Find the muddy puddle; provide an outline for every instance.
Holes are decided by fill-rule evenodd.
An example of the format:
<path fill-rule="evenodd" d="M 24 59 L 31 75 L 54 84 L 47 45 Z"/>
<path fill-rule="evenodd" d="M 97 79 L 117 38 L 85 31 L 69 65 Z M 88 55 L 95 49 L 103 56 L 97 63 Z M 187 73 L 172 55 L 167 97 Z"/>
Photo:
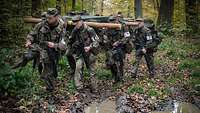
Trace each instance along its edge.
<path fill-rule="evenodd" d="M 110 100 L 108 99 L 100 103 L 94 102 L 85 108 L 85 113 L 117 113 L 116 108 L 116 102 L 112 100 Z M 178 102 L 174 102 L 174 109 L 170 111 L 154 111 L 150 113 L 200 113 L 200 109 L 194 105 L 189 103 L 181 102 L 182 103 Z"/>
<path fill-rule="evenodd" d="M 107 99 L 107 100 L 102 101 L 104 102 L 99 103 L 95 102 L 91 104 L 87 107 L 85 109 L 85 113 L 116 113 L 116 105 L 115 101 Z"/>

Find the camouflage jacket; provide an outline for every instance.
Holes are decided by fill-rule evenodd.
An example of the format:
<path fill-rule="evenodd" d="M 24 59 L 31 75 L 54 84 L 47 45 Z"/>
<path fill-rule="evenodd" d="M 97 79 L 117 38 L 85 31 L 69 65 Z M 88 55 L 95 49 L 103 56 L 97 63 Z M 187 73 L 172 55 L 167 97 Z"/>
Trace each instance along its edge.
<path fill-rule="evenodd" d="M 157 46 L 160 42 L 161 41 L 157 34 L 157 31 L 156 30 L 152 30 L 146 27 L 142 27 L 144 28 L 137 28 L 134 33 L 135 34 L 135 38 L 134 42 L 135 44 L 136 50 L 144 48 L 148 49 L 147 50 L 147 52 L 155 52 L 155 49 L 157 49 Z"/>
<path fill-rule="evenodd" d="M 91 52 L 94 52 L 94 50 L 98 49 L 99 45 L 99 42 L 100 40 L 93 28 L 92 28 L 85 24 L 83 24 L 83 26 L 79 29 L 75 28 L 72 30 L 71 37 L 70 37 L 67 45 L 69 45 L 67 46 L 73 50 L 72 52 L 73 54 L 77 54 L 79 55 L 84 51 L 84 47 L 89 46 L 91 47 Z"/>
<path fill-rule="evenodd" d="M 136 50 L 144 48 L 147 48 L 147 44 L 149 39 L 150 41 L 152 37 L 151 36 L 150 29 L 147 28 L 147 27 L 144 27 L 140 28 L 136 28 L 134 32 L 135 37 L 134 42 Z"/>
<path fill-rule="evenodd" d="M 109 49 L 113 48 L 113 44 L 116 43 L 118 43 L 119 46 L 120 44 L 123 45 L 127 43 L 129 41 L 130 37 L 130 33 L 127 27 L 126 29 L 126 26 L 123 26 L 121 30 L 113 29 L 108 29 L 106 33 L 107 39 L 108 40 L 104 42 L 107 43 L 107 45 L 106 43 L 108 49 Z"/>
<path fill-rule="evenodd" d="M 49 50 L 53 51 L 54 53 L 58 53 L 60 49 L 61 50 L 65 50 L 66 49 L 65 36 L 65 29 L 63 24 L 60 20 L 58 24 L 58 25 L 52 29 L 50 27 L 47 22 L 41 22 L 36 25 L 33 30 L 29 33 L 27 37 L 31 42 L 34 48 L 40 52 L 40 59 L 44 61 L 44 60 L 47 61 L 49 60 Z M 55 48 L 49 48 L 48 46 L 48 42 L 53 42 L 55 44 Z"/>

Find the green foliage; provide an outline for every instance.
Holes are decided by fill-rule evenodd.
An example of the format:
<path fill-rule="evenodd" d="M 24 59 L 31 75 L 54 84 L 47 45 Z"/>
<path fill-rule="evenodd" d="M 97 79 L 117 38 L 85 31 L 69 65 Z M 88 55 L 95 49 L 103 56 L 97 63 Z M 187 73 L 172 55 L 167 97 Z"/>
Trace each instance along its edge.
<path fill-rule="evenodd" d="M 25 25 L 23 21 L 23 16 L 28 15 L 30 15 L 30 8 L 31 10 L 30 3 L 29 5 L 27 4 L 31 1 L 29 0 L 20 0 L 20 2 L 17 0 L 2 0 L 0 4 L 1 4 L 1 7 L 2 11 L 1 11 L 3 19 L 2 17 L 0 23 L 1 24 L 0 29 L 1 29 L 0 33 L 1 41 L 1 47 L 12 47 L 18 45 L 18 46 L 20 45 L 21 46 L 24 41 L 24 38 L 27 32 L 28 26 L 25 27 Z"/>
<path fill-rule="evenodd" d="M 62 74 L 66 73 L 70 68 L 69 64 L 68 63 L 67 57 L 64 55 L 59 59 L 58 67 L 60 68 L 58 69 L 64 72 Z"/>
<path fill-rule="evenodd" d="M 98 69 L 97 68 L 96 73 L 98 79 L 108 80 L 112 79 L 112 75 L 110 71 L 111 70 L 102 69 Z"/>
<path fill-rule="evenodd" d="M 199 69 L 194 69 L 192 72 L 191 76 L 194 77 L 199 77 L 200 79 L 200 66 Z"/>
<path fill-rule="evenodd" d="M 32 91 L 37 90 L 39 89 L 35 87 L 35 80 L 39 81 L 38 80 L 38 75 L 37 77 L 35 72 L 34 74 L 31 65 L 27 65 L 29 66 L 22 68 L 24 69 L 11 70 L 11 69 L 8 63 L 5 62 L 12 53 L 12 51 L 8 49 L 2 49 L 0 52 L 1 53 L 0 56 L 0 91 L 5 94 L 13 95 L 22 94 L 31 95 Z"/>
<path fill-rule="evenodd" d="M 181 69 L 182 70 L 187 68 L 188 69 L 193 69 L 199 67 L 200 67 L 200 60 L 186 59 L 182 61 L 179 65 L 179 69 Z"/>
<path fill-rule="evenodd" d="M 126 91 L 130 94 L 135 92 L 138 93 L 144 93 L 144 89 L 140 86 L 139 86 L 135 85 L 137 86 L 132 86 L 128 87 L 128 91 Z"/>
<path fill-rule="evenodd" d="M 173 30 L 171 25 L 170 25 L 167 23 L 162 23 L 164 24 L 160 25 L 157 27 L 159 31 L 162 35 L 163 39 L 164 37 L 168 37 L 172 35 L 173 31 L 171 30 Z"/>
<path fill-rule="evenodd" d="M 149 91 L 148 89 L 147 95 L 150 96 L 158 96 L 158 92 L 154 89 L 150 89 Z"/>
<path fill-rule="evenodd" d="M 67 86 L 67 90 L 68 88 L 69 93 L 74 94 L 76 90 L 75 84 L 73 80 L 69 80 L 71 81 L 68 81 Z"/>
<path fill-rule="evenodd" d="M 171 76 L 167 78 L 166 82 L 169 84 L 176 84 L 177 82 L 178 81 L 183 80 L 183 76 L 179 75 L 175 75 L 177 76 Z"/>
<path fill-rule="evenodd" d="M 169 95 L 171 93 L 170 89 L 165 87 L 165 88 L 162 89 L 161 92 L 166 95 Z"/>
<path fill-rule="evenodd" d="M 187 81 L 187 85 L 188 84 L 193 87 L 198 84 L 200 84 L 200 77 L 192 77 Z"/>

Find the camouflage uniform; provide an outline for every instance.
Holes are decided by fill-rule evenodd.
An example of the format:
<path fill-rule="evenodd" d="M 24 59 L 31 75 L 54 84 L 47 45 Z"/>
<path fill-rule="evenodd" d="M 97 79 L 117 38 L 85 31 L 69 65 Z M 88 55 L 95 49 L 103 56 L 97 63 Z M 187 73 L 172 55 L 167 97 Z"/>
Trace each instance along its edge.
<path fill-rule="evenodd" d="M 65 36 L 65 31 L 63 21 L 59 20 L 58 23 L 58 25 L 56 26 L 51 27 L 45 20 L 45 22 L 41 22 L 35 26 L 35 28 L 29 33 L 28 38 L 37 48 L 39 52 L 39 61 L 42 65 L 42 68 L 41 77 L 45 82 L 47 90 L 52 91 L 54 88 L 54 83 L 53 83 L 57 76 L 57 66 L 59 55 L 60 50 L 65 50 L 65 40 L 64 42 Z M 54 48 L 49 48 L 48 46 L 48 42 L 52 42 L 56 45 L 55 46 Z M 57 13 L 57 10 L 55 9 L 50 9 L 48 10 L 49 12 L 53 11 L 53 13 Z"/>
<path fill-rule="evenodd" d="M 112 74 L 115 78 L 115 81 L 121 81 L 123 76 L 123 61 L 125 57 L 126 50 L 125 46 L 127 43 L 130 37 L 130 33 L 129 33 L 128 29 L 123 29 L 127 26 L 123 26 L 123 28 L 122 30 L 112 29 L 108 29 L 106 33 L 107 38 L 104 38 L 108 40 L 106 41 L 105 41 L 107 50 L 106 55 L 107 59 L 106 60 L 106 64 L 109 69 L 111 69 Z M 113 45 L 114 43 L 116 44 L 115 46 Z"/>
<path fill-rule="evenodd" d="M 75 84 L 78 90 L 83 88 L 82 80 L 83 72 L 84 63 L 85 63 L 91 77 L 92 79 L 94 76 L 94 69 L 95 59 L 94 50 L 96 50 L 99 45 L 99 38 L 95 32 L 93 28 L 90 27 L 83 23 L 83 24 L 80 29 L 74 28 L 72 32 L 71 39 L 70 37 L 68 45 L 70 46 L 72 54 L 75 60 L 75 66 L 73 66 L 75 71 L 74 78 Z M 92 48 L 89 52 L 86 53 L 84 49 L 84 47 L 86 47 L 89 46 Z"/>
<path fill-rule="evenodd" d="M 145 24 L 144 23 L 145 27 L 147 27 L 150 31 L 150 33 L 152 37 L 152 41 L 148 41 L 147 45 L 148 49 L 147 47 L 148 51 L 155 52 L 157 51 L 157 48 L 159 44 L 160 44 L 162 40 L 160 36 L 159 37 L 158 32 L 155 27 L 153 20 L 149 19 L 146 19 L 144 20 Z"/>
<path fill-rule="evenodd" d="M 144 56 L 144 57 L 146 61 L 149 73 L 149 77 L 152 78 L 154 77 L 155 73 L 154 59 L 153 52 L 154 54 L 153 48 L 154 48 L 153 44 L 155 41 L 155 39 L 152 34 L 150 29 L 145 26 L 143 26 L 143 27 L 135 29 L 134 35 L 135 33 L 135 38 L 134 42 L 136 50 L 135 57 L 136 55 L 136 62 L 134 68 L 132 72 L 134 77 L 138 76 L 137 75 L 137 71 L 138 71 L 139 64 L 143 56 Z M 143 48 L 146 49 L 146 53 L 145 54 L 142 50 Z"/>

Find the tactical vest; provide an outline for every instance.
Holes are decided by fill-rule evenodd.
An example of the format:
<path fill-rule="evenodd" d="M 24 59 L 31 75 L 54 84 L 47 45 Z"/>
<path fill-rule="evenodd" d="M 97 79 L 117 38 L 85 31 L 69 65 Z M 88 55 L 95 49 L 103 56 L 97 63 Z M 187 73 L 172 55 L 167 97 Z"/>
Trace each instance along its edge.
<path fill-rule="evenodd" d="M 44 24 L 39 31 L 38 35 L 39 41 L 40 46 L 45 49 L 47 48 L 47 44 L 44 43 L 46 42 L 50 42 L 59 43 L 60 39 L 61 41 L 61 37 L 63 30 L 63 26 L 60 22 L 57 27 L 55 27 L 52 31 L 47 24 Z"/>

